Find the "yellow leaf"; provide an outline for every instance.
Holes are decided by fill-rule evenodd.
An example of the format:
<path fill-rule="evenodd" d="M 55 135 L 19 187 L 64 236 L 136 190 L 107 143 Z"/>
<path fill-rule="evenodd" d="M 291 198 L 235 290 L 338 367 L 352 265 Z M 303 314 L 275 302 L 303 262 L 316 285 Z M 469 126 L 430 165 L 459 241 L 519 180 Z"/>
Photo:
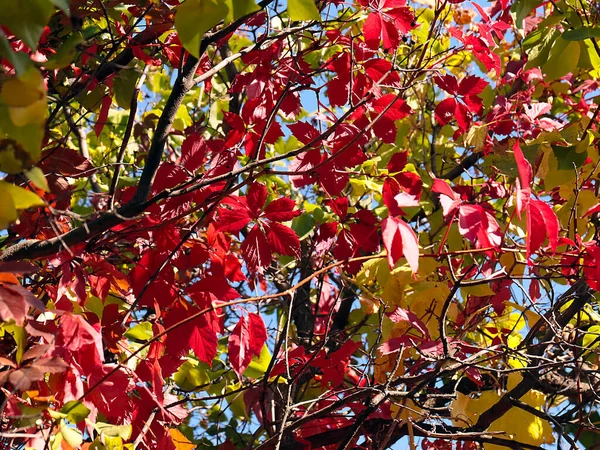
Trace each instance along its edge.
<path fill-rule="evenodd" d="M 17 211 L 11 196 L 10 196 L 2 190 L 2 186 L 0 183 L 0 229 L 3 229 L 13 222 L 17 220 L 18 216 Z"/>
<path fill-rule="evenodd" d="M 460 289 L 462 294 L 468 294 L 479 297 L 488 296 L 492 296 L 496 294 L 490 287 L 488 283 L 479 284 L 468 286 L 461 286 Z"/>
<path fill-rule="evenodd" d="M 194 450 L 196 447 L 196 445 L 190 442 L 179 430 L 175 429 L 170 429 L 169 431 L 173 444 L 177 450 Z"/>
<path fill-rule="evenodd" d="M 0 140 L 0 171 L 11 174 L 16 174 L 21 172 L 28 167 L 30 167 L 33 163 L 31 155 L 16 141 L 13 139 L 7 138 Z"/>
<path fill-rule="evenodd" d="M 0 181 L 0 198 L 4 199 L 10 197 L 12 200 L 16 209 L 27 209 L 32 207 L 45 205 L 45 202 L 35 193 L 7 182 Z"/>
<path fill-rule="evenodd" d="M 313 0 L 288 0 L 288 13 L 292 21 L 299 21 L 320 20 L 320 15 L 318 10 Z"/>
<path fill-rule="evenodd" d="M 483 149 L 486 139 L 488 130 L 486 125 L 473 125 L 469 130 L 465 138 L 465 142 L 469 145 L 475 147 L 475 150 L 479 151 L 479 150 Z"/>
<path fill-rule="evenodd" d="M 66 442 L 71 446 L 75 448 L 79 448 L 83 441 L 82 433 L 78 429 L 74 428 L 68 426 L 64 420 L 61 421 L 60 433 Z"/>
<path fill-rule="evenodd" d="M 526 444 L 537 446 L 554 442 L 551 426 L 548 422 L 518 407 L 513 407 L 489 426 L 487 430 L 506 433 L 498 437 L 514 440 Z M 476 423 L 480 415 L 495 405 L 502 395 L 495 391 L 489 390 L 481 393 L 477 396 L 457 393 L 457 398 L 450 404 L 451 417 L 455 426 L 466 428 Z M 545 399 L 544 395 L 540 392 L 532 390 L 521 398 L 522 402 L 539 410 Z M 514 387 L 520 380 L 520 374 L 510 374 L 508 382 L 508 389 Z M 502 450 L 506 447 L 489 444 L 484 444 L 484 450 Z"/>
<path fill-rule="evenodd" d="M 391 414 L 396 420 L 405 421 L 411 420 L 415 421 L 419 421 L 423 419 L 422 409 L 411 400 L 406 398 L 400 401 L 394 402 L 390 405 L 390 410 Z"/>
<path fill-rule="evenodd" d="M 38 70 L 31 68 L 21 75 L 12 77 L 5 81 L 2 86 L 2 100 L 9 108 L 9 114 L 12 121 L 18 128 L 32 123 L 43 124 L 45 120 L 47 111 L 46 90 L 42 75 Z"/>

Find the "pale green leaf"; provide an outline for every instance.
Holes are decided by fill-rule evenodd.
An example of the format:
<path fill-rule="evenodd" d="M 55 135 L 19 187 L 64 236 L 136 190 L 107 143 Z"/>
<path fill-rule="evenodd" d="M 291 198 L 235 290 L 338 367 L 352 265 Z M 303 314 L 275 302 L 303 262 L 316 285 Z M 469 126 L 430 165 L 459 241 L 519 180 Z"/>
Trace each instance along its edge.
<path fill-rule="evenodd" d="M 546 80 L 551 81 L 559 78 L 569 73 L 573 73 L 577 70 L 580 54 L 580 46 L 578 42 L 572 41 L 567 41 L 562 38 L 555 39 L 555 41 L 550 51 L 547 62 L 542 67 L 542 72 L 546 74 Z"/>
<path fill-rule="evenodd" d="M 71 447 L 75 448 L 79 448 L 83 442 L 83 438 L 82 433 L 78 429 L 74 428 L 68 426 L 65 421 L 61 421 L 60 433 L 64 439 Z"/>
<path fill-rule="evenodd" d="M 82 403 L 75 400 L 66 403 L 61 409 L 61 413 L 66 415 L 66 417 L 71 423 L 76 424 L 82 421 L 90 414 L 90 410 Z"/>
<path fill-rule="evenodd" d="M 592 325 L 587 331 L 583 338 L 583 346 L 590 349 L 597 348 L 600 344 L 600 325 Z"/>
<path fill-rule="evenodd" d="M 313 0 L 288 0 L 288 13 L 292 21 L 301 21 L 320 20 L 320 14 Z"/>
<path fill-rule="evenodd" d="M 225 0 L 187 0 L 178 8 L 175 19 L 175 27 L 182 45 L 197 59 L 200 55 L 200 44 L 205 33 L 216 25 L 227 16 L 229 9 Z"/>
<path fill-rule="evenodd" d="M 174 381 L 182 390 L 191 391 L 199 387 L 210 383 L 210 379 L 207 373 L 208 367 L 206 364 L 190 359 L 180 366 L 180 367 L 173 377 Z"/>
<path fill-rule="evenodd" d="M 44 174 L 42 170 L 38 167 L 33 167 L 25 172 L 25 174 L 30 181 L 37 187 L 45 191 L 46 192 L 50 192 L 50 189 Z"/>
<path fill-rule="evenodd" d="M 97 422 L 94 426 L 98 432 L 105 436 L 114 437 L 120 437 L 125 440 L 130 438 L 132 433 L 132 429 L 131 425 L 113 425 L 101 422 Z"/>
<path fill-rule="evenodd" d="M 153 337 L 152 324 L 149 322 L 142 322 L 126 331 L 124 334 L 125 337 L 139 341 L 143 342 L 147 341 Z"/>

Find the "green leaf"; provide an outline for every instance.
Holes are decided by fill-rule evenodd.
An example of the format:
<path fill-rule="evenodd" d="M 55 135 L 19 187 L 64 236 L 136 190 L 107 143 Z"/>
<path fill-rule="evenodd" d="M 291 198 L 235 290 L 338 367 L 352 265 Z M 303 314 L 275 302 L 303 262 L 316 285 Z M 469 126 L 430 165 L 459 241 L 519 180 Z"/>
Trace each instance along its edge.
<path fill-rule="evenodd" d="M 523 30 L 523 21 L 531 12 L 535 8 L 541 3 L 540 0 L 521 0 L 514 2 L 511 8 L 511 15 L 513 15 L 513 19 L 516 26 L 521 30 Z"/>
<path fill-rule="evenodd" d="M 5 229 L 9 225 L 17 220 L 18 214 L 11 197 L 3 196 L 3 191 L 0 185 L 0 196 L 2 196 L 2 200 L 0 203 L 0 230 Z"/>
<path fill-rule="evenodd" d="M 595 38 L 600 38 L 600 27 L 587 27 L 583 27 L 566 31 L 562 34 L 562 38 L 568 41 L 578 41 Z"/>
<path fill-rule="evenodd" d="M 577 153 L 577 146 L 565 146 L 551 145 L 554 155 L 558 162 L 558 170 L 573 170 L 582 166 L 587 159 L 587 152 Z"/>
<path fill-rule="evenodd" d="M 138 341 L 145 342 L 152 338 L 153 336 L 152 324 L 149 322 L 143 322 L 131 328 L 124 333 L 124 336 L 130 339 L 136 340 Z"/>
<path fill-rule="evenodd" d="M 259 356 L 254 356 L 251 361 L 249 365 L 244 372 L 243 375 L 249 378 L 259 379 L 264 376 L 267 370 L 272 359 L 272 356 L 267 346 L 264 345 Z"/>
<path fill-rule="evenodd" d="M 182 364 L 175 374 L 173 378 L 175 382 L 182 390 L 191 391 L 198 387 L 210 383 L 210 379 L 207 373 L 209 367 L 204 363 L 200 363 L 195 360 L 191 359 Z"/>
<path fill-rule="evenodd" d="M 119 73 L 119 76 L 114 79 L 113 88 L 117 105 L 125 110 L 129 110 L 135 87 L 138 81 L 140 74 L 138 70 L 124 70 Z"/>
<path fill-rule="evenodd" d="M 589 328 L 583 338 L 583 346 L 590 349 L 597 348 L 600 344 L 600 325 L 594 325 Z"/>
<path fill-rule="evenodd" d="M 67 38 L 61 45 L 57 51 L 43 66 L 47 69 L 58 69 L 66 67 L 72 63 L 76 59 L 78 46 L 83 42 L 83 36 L 81 32 L 75 32 Z"/>
<path fill-rule="evenodd" d="M 320 14 L 313 0 L 288 0 L 288 13 L 292 21 L 301 21 L 320 20 Z"/>
<path fill-rule="evenodd" d="M 200 44 L 205 33 L 215 26 L 228 15 L 229 8 L 225 0 L 187 0 L 178 8 L 175 19 L 175 27 L 183 46 L 195 57 L 199 59 L 200 53 Z"/>
<path fill-rule="evenodd" d="M 74 400 L 66 403 L 61 409 L 61 413 L 66 414 L 66 417 L 71 423 L 76 424 L 82 421 L 89 415 L 90 411 L 87 407 L 80 402 Z"/>
<path fill-rule="evenodd" d="M 0 18 L 0 24 L 4 25 L 8 28 L 29 47 L 33 50 L 35 50 L 44 28 L 55 9 L 52 0 L 3 0 Z"/>
<path fill-rule="evenodd" d="M 316 221 L 310 214 L 304 213 L 303 214 L 293 219 L 291 228 L 295 231 L 301 241 L 305 239 L 315 230 Z"/>
<path fill-rule="evenodd" d="M 229 10 L 225 19 L 225 23 L 230 23 L 240 18 L 260 10 L 260 7 L 256 4 L 254 0 L 225 0 Z"/>
<path fill-rule="evenodd" d="M 581 49 L 579 43 L 574 41 L 567 41 L 559 37 L 554 43 L 550 51 L 547 62 L 542 67 L 542 72 L 546 74 L 548 82 L 559 78 L 569 73 L 575 72 L 578 66 Z"/>
<path fill-rule="evenodd" d="M 16 356 L 16 362 L 20 365 L 24 351 L 27 344 L 27 339 L 28 337 L 24 327 L 16 325 L 15 323 L 11 323 L 7 324 L 2 325 L 4 330 L 12 334 L 12 335 L 17 347 Z"/>

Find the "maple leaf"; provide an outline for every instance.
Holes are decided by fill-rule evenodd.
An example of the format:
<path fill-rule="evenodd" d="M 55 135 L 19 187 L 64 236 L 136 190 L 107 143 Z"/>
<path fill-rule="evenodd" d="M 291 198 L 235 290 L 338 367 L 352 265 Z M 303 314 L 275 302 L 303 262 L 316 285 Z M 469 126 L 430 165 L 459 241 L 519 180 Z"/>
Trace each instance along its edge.
<path fill-rule="evenodd" d="M 99 323 L 95 327 L 88 322 L 84 316 L 70 313 L 66 313 L 61 316 L 60 323 L 59 333 L 57 337 L 57 345 L 69 350 L 74 353 L 79 353 L 89 347 L 91 349 L 92 357 L 89 362 L 92 366 L 101 364 L 104 360 L 104 352 L 102 342 L 102 336 L 99 330 Z"/>
<path fill-rule="evenodd" d="M 529 445 L 536 446 L 553 443 L 552 429 L 549 422 L 529 412 L 515 406 L 510 409 L 504 414 L 489 425 L 486 431 L 506 433 L 500 437 Z M 451 418 L 455 426 L 464 428 L 475 423 L 480 415 L 491 408 L 500 400 L 501 396 L 497 391 L 487 390 L 482 392 L 476 397 L 458 393 L 457 398 L 450 403 Z M 539 391 L 531 390 L 523 396 L 520 400 L 534 409 L 540 410 L 545 400 L 545 396 Z M 519 373 L 510 373 L 508 383 L 508 389 L 514 387 L 522 377 Z M 483 445 L 485 450 L 500 450 L 506 447 L 487 443 Z"/>
<path fill-rule="evenodd" d="M 281 255 L 299 256 L 300 242 L 294 231 L 278 222 L 287 222 L 302 213 L 295 209 L 295 202 L 288 198 L 280 198 L 273 201 L 265 207 L 267 196 L 267 187 L 259 183 L 253 183 L 249 186 L 245 197 L 231 196 L 222 202 L 223 207 L 219 208 L 219 215 L 216 230 L 237 233 L 252 221 L 256 223 L 246 236 L 241 247 L 243 257 L 251 273 L 255 273 L 262 268 L 268 266 L 272 260 L 271 254 L 275 252 Z"/>
<path fill-rule="evenodd" d="M 18 284 L 6 283 L 0 283 L 0 317 L 4 321 L 14 320 L 18 326 L 22 326 L 27 315 L 28 310 L 32 307 L 44 312 L 44 306 L 42 302 L 29 291 L 25 288 Z"/>
<path fill-rule="evenodd" d="M 382 233 L 383 241 L 388 257 L 389 268 L 393 268 L 402 255 L 405 257 L 413 273 L 418 272 L 419 258 L 419 248 L 417 236 L 409 225 L 401 219 L 397 218 L 389 217 L 382 222 Z"/>
<path fill-rule="evenodd" d="M 458 216 L 458 225 L 459 233 L 475 244 L 477 248 L 486 248 L 497 247 L 501 244 L 502 238 L 499 225 L 493 215 L 485 208 L 481 205 L 464 203 L 460 195 L 454 190 L 444 181 L 435 178 L 431 191 L 440 194 L 440 200 L 445 220 L 453 220 L 454 216 Z"/>
<path fill-rule="evenodd" d="M 233 368 L 240 378 L 254 356 L 260 355 L 262 349 L 267 339 L 267 331 L 263 320 L 259 315 L 249 312 L 247 320 L 243 315 L 230 335 L 228 344 L 229 358 Z"/>
<path fill-rule="evenodd" d="M 381 41 L 383 42 L 383 47 L 388 50 L 396 48 L 400 41 L 400 33 L 405 34 L 415 27 L 414 18 L 414 14 L 411 8 L 406 5 L 406 0 L 361 0 L 360 3 L 375 10 L 369 14 L 363 26 L 363 32 L 366 44 L 373 49 L 377 49 Z"/>
<path fill-rule="evenodd" d="M 525 158 L 518 142 L 519 141 L 515 141 L 513 148 L 519 174 L 515 193 L 516 197 L 516 210 L 520 219 L 522 211 L 525 211 L 527 218 L 526 253 L 527 260 L 530 262 L 530 256 L 540 248 L 547 237 L 551 248 L 554 252 L 558 244 L 558 236 L 560 229 L 559 221 L 551 207 L 546 203 L 540 200 L 531 198 L 531 184 L 533 181 L 533 174 L 531 165 Z"/>
<path fill-rule="evenodd" d="M 440 125 L 445 125 L 455 118 L 459 127 L 463 132 L 469 127 L 471 120 L 473 114 L 480 114 L 483 107 L 483 101 L 477 95 L 481 93 L 488 83 L 481 78 L 474 76 L 468 76 L 463 79 L 459 83 L 453 75 L 436 76 L 434 79 L 437 85 L 453 97 L 444 100 L 438 104 L 435 110 L 435 116 Z"/>
<path fill-rule="evenodd" d="M 362 343 L 348 340 L 337 350 L 328 355 L 324 352 L 312 362 L 312 366 L 320 368 L 322 372 L 321 383 L 324 386 L 328 386 L 331 388 L 336 388 L 343 384 L 346 371 L 350 362 L 350 358 L 360 347 Z"/>
<path fill-rule="evenodd" d="M 168 352 L 174 355 L 181 356 L 185 355 L 191 349 L 199 360 L 205 362 L 210 365 L 217 352 L 217 332 L 219 331 L 218 320 L 213 310 L 179 326 L 168 333 L 165 343 Z M 189 317 L 199 312 L 199 309 L 188 303 L 178 301 L 172 309 L 165 316 L 164 321 L 165 329 L 173 326 L 183 321 Z"/>

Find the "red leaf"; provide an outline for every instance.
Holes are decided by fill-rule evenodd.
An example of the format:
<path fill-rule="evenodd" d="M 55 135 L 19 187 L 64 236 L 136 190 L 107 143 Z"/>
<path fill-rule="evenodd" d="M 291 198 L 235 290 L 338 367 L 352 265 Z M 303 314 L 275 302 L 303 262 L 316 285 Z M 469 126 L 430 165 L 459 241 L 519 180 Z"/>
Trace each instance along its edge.
<path fill-rule="evenodd" d="M 296 205 L 295 201 L 289 198 L 283 197 L 273 201 L 267 206 L 262 215 L 266 219 L 267 219 L 279 222 L 286 222 L 302 214 L 302 212 L 294 209 Z"/>
<path fill-rule="evenodd" d="M 10 262 L 0 262 L 0 273 L 26 274 L 30 274 L 38 272 L 41 269 L 35 265 L 25 261 L 12 261 Z"/>
<path fill-rule="evenodd" d="M 378 48 L 381 38 L 382 24 L 382 20 L 379 14 L 374 13 L 370 13 L 365 22 L 363 26 L 363 33 L 367 46 L 373 49 Z"/>
<path fill-rule="evenodd" d="M 300 257 L 300 242 L 298 237 L 294 231 L 288 227 L 275 222 L 265 227 L 266 229 L 268 226 L 267 236 L 270 249 L 281 255 Z"/>
<path fill-rule="evenodd" d="M 249 348 L 252 354 L 257 356 L 260 355 L 262 349 L 267 340 L 267 332 L 266 327 L 262 318 L 259 314 L 249 313 L 248 316 L 250 333 L 251 339 Z"/>
<path fill-rule="evenodd" d="M 18 326 L 22 326 L 28 311 L 29 307 L 34 307 L 41 311 L 45 310 L 42 302 L 30 292 L 22 286 L 15 284 L 0 283 L 0 316 L 4 322 L 13 319 Z"/>
<path fill-rule="evenodd" d="M 203 277 L 200 281 L 189 286 L 186 291 L 199 307 L 204 308 L 210 306 L 213 301 L 227 301 L 236 299 L 240 297 L 240 295 L 227 281 L 223 276 L 208 275 Z"/>
<path fill-rule="evenodd" d="M 111 104 L 112 104 L 112 97 L 110 93 L 104 96 L 101 104 L 101 108 L 94 126 L 94 130 L 97 137 L 100 135 L 106 123 Z"/>
<path fill-rule="evenodd" d="M 260 267 L 261 268 L 267 266 L 271 263 L 271 252 L 269 244 L 265 236 L 258 225 L 255 225 L 250 232 L 249 232 L 241 246 L 242 255 L 247 264 L 249 272 L 256 273 Z"/>
<path fill-rule="evenodd" d="M 217 336 L 218 329 L 216 316 L 214 312 L 208 312 L 170 331 L 167 335 L 165 343 L 168 352 L 178 356 L 183 356 L 191 349 L 199 360 L 205 362 L 210 365 L 216 354 L 218 341 Z M 177 302 L 176 306 L 165 316 L 164 321 L 165 329 L 179 323 L 200 311 L 199 309 L 187 303 Z"/>
<path fill-rule="evenodd" d="M 429 333 L 426 327 L 419 317 L 412 312 L 403 308 L 397 307 L 394 311 L 388 314 L 389 319 L 393 321 L 394 323 L 407 322 L 409 323 L 415 328 L 427 339 L 429 339 Z"/>
<path fill-rule="evenodd" d="M 460 83 L 457 90 L 458 94 L 464 96 L 472 96 L 477 95 L 483 91 L 488 84 L 485 80 L 479 77 L 475 76 L 466 76 Z"/>
<path fill-rule="evenodd" d="M 240 377 L 250 363 L 253 356 L 259 355 L 267 339 L 267 335 L 266 328 L 262 319 L 259 315 L 250 313 L 247 320 L 243 315 L 240 319 L 230 336 L 228 344 L 229 358 L 235 371 Z"/>
<path fill-rule="evenodd" d="M 419 249 L 417 236 L 407 223 L 398 218 L 392 218 L 388 217 L 382 223 L 382 233 L 384 245 L 388 254 L 388 263 L 392 269 L 402 255 L 405 257 L 413 273 L 416 273 L 418 269 Z"/>
<path fill-rule="evenodd" d="M 531 165 L 525 158 L 518 142 L 516 140 L 513 146 L 513 150 L 517 164 L 517 166 L 521 183 L 521 188 L 524 190 L 529 188 L 533 180 L 533 177 Z"/>
<path fill-rule="evenodd" d="M 198 133 L 192 133 L 186 137 L 181 147 L 181 154 L 180 164 L 186 169 L 191 172 L 194 172 L 201 167 L 205 157 L 207 147 L 204 138 Z"/>
<path fill-rule="evenodd" d="M 87 175 L 91 175 L 93 167 L 89 160 L 84 157 L 74 150 L 69 148 L 59 147 L 54 149 L 43 151 L 39 165 L 45 173 L 57 173 L 75 178 Z"/>
<path fill-rule="evenodd" d="M 454 119 L 455 110 L 456 110 L 457 103 L 456 99 L 452 98 L 447 98 L 438 104 L 435 110 L 436 119 L 441 126 L 445 125 Z"/>
<path fill-rule="evenodd" d="M 481 229 L 487 229 L 487 218 L 482 207 L 478 205 L 462 205 L 459 210 L 459 233 L 472 242 L 476 242 Z"/>
<path fill-rule="evenodd" d="M 456 209 L 461 203 L 461 199 L 460 195 L 453 190 L 445 181 L 435 178 L 431 190 L 433 192 L 441 194 L 440 199 L 439 199 L 442 206 L 443 214 L 445 219 L 447 219 L 449 215 L 453 214 Z"/>
<path fill-rule="evenodd" d="M 253 218 L 245 203 L 245 199 L 241 199 L 238 197 L 226 199 L 223 203 L 229 207 L 222 207 L 218 209 L 218 218 L 215 224 L 215 228 L 219 231 L 237 233 L 245 227 Z"/>
<path fill-rule="evenodd" d="M 299 121 L 299 122 L 292 124 L 287 125 L 287 126 L 295 137 L 303 144 L 307 144 L 316 139 L 321 133 L 313 126 L 305 122 Z"/>
<path fill-rule="evenodd" d="M 104 361 L 104 354 L 102 342 L 102 337 L 100 331 L 90 324 L 84 316 L 67 313 L 61 317 L 60 323 L 59 334 L 57 338 L 57 344 L 75 353 L 80 351 L 87 347 L 93 348 L 95 352 L 95 356 L 99 362 Z"/>
<path fill-rule="evenodd" d="M 457 79 L 453 75 L 448 74 L 446 75 L 433 77 L 435 82 L 441 89 L 451 94 L 456 94 L 459 89 L 459 85 Z"/>
<path fill-rule="evenodd" d="M 249 187 L 246 196 L 246 201 L 251 212 L 254 213 L 255 217 L 258 217 L 266 201 L 267 195 L 267 191 L 266 187 L 262 184 L 258 183 L 252 183 Z"/>
<path fill-rule="evenodd" d="M 496 247 L 500 245 L 502 238 L 499 230 L 499 226 L 493 216 L 486 211 L 481 205 L 473 205 L 467 204 L 459 207 L 459 233 L 475 244 L 479 248 Z"/>
<path fill-rule="evenodd" d="M 527 259 L 529 260 L 530 255 L 539 249 L 547 236 L 551 248 L 554 252 L 558 244 L 558 235 L 560 227 L 557 217 L 551 207 L 546 203 L 536 199 L 530 199 L 528 204 L 527 213 L 527 233 L 526 244 L 527 248 L 526 253 Z"/>

